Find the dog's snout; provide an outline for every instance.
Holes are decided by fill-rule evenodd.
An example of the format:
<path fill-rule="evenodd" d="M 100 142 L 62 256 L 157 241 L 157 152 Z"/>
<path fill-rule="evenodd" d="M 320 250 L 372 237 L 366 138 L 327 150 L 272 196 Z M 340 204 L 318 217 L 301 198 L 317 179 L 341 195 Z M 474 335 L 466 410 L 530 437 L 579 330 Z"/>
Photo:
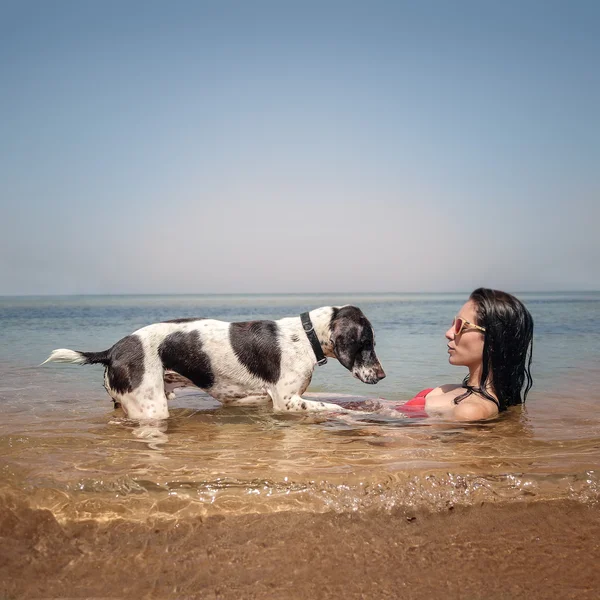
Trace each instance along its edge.
<path fill-rule="evenodd" d="M 372 364 L 368 367 L 364 366 L 357 368 L 353 370 L 353 375 L 365 383 L 371 384 L 375 384 L 382 379 L 386 377 L 386 375 L 381 365 Z"/>

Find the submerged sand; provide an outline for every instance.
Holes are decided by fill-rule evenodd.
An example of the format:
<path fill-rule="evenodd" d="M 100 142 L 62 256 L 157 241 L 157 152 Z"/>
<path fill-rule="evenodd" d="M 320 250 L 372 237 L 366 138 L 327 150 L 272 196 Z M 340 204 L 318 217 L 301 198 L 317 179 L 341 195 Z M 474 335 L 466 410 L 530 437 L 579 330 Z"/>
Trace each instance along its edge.
<path fill-rule="evenodd" d="M 294 512 L 138 523 L 124 520 L 67 522 L 60 525 L 50 511 L 33 510 L 10 500 L 0 510 L 0 598 L 351 598 L 394 598 L 417 599 L 444 598 L 546 598 L 599 598 L 600 589 L 600 507 L 572 502 L 521 502 L 464 507 L 436 513 L 407 511 L 321 514 Z"/>

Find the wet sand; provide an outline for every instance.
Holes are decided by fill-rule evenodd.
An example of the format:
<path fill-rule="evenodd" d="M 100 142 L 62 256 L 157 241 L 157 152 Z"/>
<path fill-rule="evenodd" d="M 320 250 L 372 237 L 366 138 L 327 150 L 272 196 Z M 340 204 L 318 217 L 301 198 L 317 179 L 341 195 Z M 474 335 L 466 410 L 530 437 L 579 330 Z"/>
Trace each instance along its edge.
<path fill-rule="evenodd" d="M 50 511 L 28 509 L 17 500 L 6 502 L 0 512 L 0 598 L 342 598 L 526 598 L 598 598 L 600 582 L 600 506 L 566 501 L 492 504 L 456 508 L 438 513 L 399 511 L 337 514 L 294 512 L 139 523 L 119 520 L 102 523 L 91 521 L 58 523 Z"/>

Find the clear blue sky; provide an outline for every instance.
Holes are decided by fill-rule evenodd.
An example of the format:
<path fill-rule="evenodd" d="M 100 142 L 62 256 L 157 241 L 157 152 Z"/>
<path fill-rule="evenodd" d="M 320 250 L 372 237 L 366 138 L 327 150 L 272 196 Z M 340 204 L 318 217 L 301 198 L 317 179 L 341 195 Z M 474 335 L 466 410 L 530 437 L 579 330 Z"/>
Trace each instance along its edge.
<path fill-rule="evenodd" d="M 0 1 L 0 294 L 381 291 L 457 291 L 484 285 L 510 291 L 600 289 L 600 2 L 322 1 L 71 2 Z"/>

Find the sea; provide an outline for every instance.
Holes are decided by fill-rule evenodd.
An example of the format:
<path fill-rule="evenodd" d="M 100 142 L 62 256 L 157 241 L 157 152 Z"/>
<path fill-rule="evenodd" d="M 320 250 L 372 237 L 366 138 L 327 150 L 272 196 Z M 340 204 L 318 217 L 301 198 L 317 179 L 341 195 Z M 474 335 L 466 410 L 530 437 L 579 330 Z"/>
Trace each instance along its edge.
<path fill-rule="evenodd" d="M 150 427 L 126 420 L 103 389 L 103 366 L 40 365 L 54 348 L 102 351 L 141 326 L 178 317 L 202 317 L 234 321 L 283 318 L 322 306 L 352 304 L 360 307 L 374 326 L 378 355 L 388 376 L 374 387 L 359 382 L 334 359 L 316 370 L 306 395 L 340 402 L 376 399 L 389 404 L 404 402 L 423 388 L 462 381 L 464 369 L 449 365 L 444 334 L 469 294 L 359 294 L 86 296 L 0 297 L 0 497 L 36 509 L 48 509 L 59 521 L 199 517 L 287 511 L 338 512 L 415 507 L 433 511 L 485 502 L 525 502 L 565 499 L 594 504 L 600 497 L 600 292 L 517 293 L 534 317 L 533 386 L 525 406 L 512 408 L 489 422 L 467 423 L 366 412 L 350 419 L 341 414 L 277 415 L 268 407 L 226 408 L 199 389 L 182 389 L 170 404 L 170 419 Z"/>

